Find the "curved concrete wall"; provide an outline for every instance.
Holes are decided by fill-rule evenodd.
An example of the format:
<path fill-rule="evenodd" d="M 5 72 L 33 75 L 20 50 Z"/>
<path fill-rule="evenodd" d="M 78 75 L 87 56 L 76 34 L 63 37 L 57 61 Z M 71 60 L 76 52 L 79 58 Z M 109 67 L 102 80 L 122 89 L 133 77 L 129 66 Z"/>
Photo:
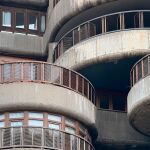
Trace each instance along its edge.
<path fill-rule="evenodd" d="M 144 133 L 150 136 L 150 118 L 149 120 L 150 112 L 150 76 L 147 76 L 136 83 L 131 89 L 128 95 L 128 99 L 127 97 L 128 103 L 128 113 L 129 119 L 131 123 L 135 128 Z"/>
<path fill-rule="evenodd" d="M 69 49 L 56 60 L 55 64 L 74 69 L 80 69 L 89 65 L 95 63 L 103 61 L 112 61 L 122 57 L 131 56 L 142 54 L 146 54 L 146 53 L 150 52 L 150 41 L 149 37 L 150 35 L 150 31 L 148 30 L 126 30 L 124 31 L 114 32 L 102 35 L 100 35 L 90 38 L 79 43 Z"/>
<path fill-rule="evenodd" d="M 108 3 L 106 2 L 115 1 L 117 0 L 60 0 L 54 8 L 50 15 L 48 20 L 47 25 L 46 31 L 44 37 L 44 50 L 46 49 L 48 45 L 47 45 L 50 39 L 52 39 L 53 36 L 56 30 L 57 30 L 68 20 L 72 17 L 78 14 L 82 11 L 90 7 L 93 7 L 99 4 Z"/>
<path fill-rule="evenodd" d="M 129 146 L 135 145 L 136 146 L 142 146 L 142 145 L 146 146 L 146 145 L 150 146 L 150 137 L 145 136 L 141 134 L 134 129 L 132 127 L 129 123 L 128 118 L 126 113 L 122 112 L 109 111 L 101 110 L 97 110 L 97 115 L 96 126 L 98 130 L 98 134 L 97 143 L 106 144 L 112 144 L 113 147 L 116 143 L 116 145 Z"/>
<path fill-rule="evenodd" d="M 41 37 L 34 35 L 29 35 L 17 33 L 4 32 L 0 32 L 0 51 L 4 53 L 10 53 L 17 54 L 28 55 L 39 56 L 43 56 L 46 54 L 43 51 L 43 37 Z"/>
<path fill-rule="evenodd" d="M 1 84 L 0 87 L 0 96 L 1 94 L 0 103 L 0 111 L 23 110 L 37 110 L 53 112 L 66 115 L 78 120 L 82 122 L 87 125 L 90 125 L 95 124 L 95 110 L 96 108 L 88 99 L 81 95 L 77 93 L 66 88 L 65 88 L 50 84 L 32 83 L 19 82 L 17 83 Z"/>
<path fill-rule="evenodd" d="M 48 0 L 2 0 L 0 1 L 4 3 L 5 2 L 9 3 L 7 2 L 11 3 L 24 4 L 32 5 L 39 6 L 46 6 L 48 4 Z"/>

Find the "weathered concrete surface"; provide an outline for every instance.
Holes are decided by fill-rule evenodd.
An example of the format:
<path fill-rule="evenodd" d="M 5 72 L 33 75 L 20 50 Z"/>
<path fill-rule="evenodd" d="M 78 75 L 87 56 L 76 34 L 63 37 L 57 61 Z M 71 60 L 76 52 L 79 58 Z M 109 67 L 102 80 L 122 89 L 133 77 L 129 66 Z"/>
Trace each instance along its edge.
<path fill-rule="evenodd" d="M 56 60 L 55 64 L 74 69 L 80 69 L 89 65 L 100 62 L 117 60 L 117 59 L 129 56 L 137 56 L 141 54 L 145 54 L 150 52 L 150 41 L 149 37 L 150 35 L 150 31 L 148 30 L 124 30 L 126 31 L 114 32 L 110 33 L 93 37 L 92 37 L 77 44 L 69 49 Z"/>
<path fill-rule="evenodd" d="M 17 83 L 1 84 L 0 87 L 0 96 L 1 94 L 0 101 L 0 111 L 5 111 L 18 110 L 16 111 L 23 110 L 30 110 L 47 111 L 66 115 L 78 120 L 82 122 L 86 125 L 90 125 L 95 124 L 95 111 L 96 107 L 85 97 L 73 91 L 66 88 L 50 84 L 32 83 L 19 82 Z"/>
<path fill-rule="evenodd" d="M 47 48 L 49 41 L 52 37 L 54 35 L 55 31 L 62 27 L 63 24 L 72 17 L 78 14 L 82 11 L 90 7 L 94 7 L 94 6 L 106 3 L 112 1 L 117 1 L 115 0 L 60 0 L 54 8 L 49 19 L 48 19 L 46 31 L 44 35 L 44 51 Z"/>
<path fill-rule="evenodd" d="M 40 56 L 44 56 L 45 54 L 43 50 L 43 38 L 35 35 L 29 35 L 17 33 L 4 32 L 0 32 L 0 51 L 6 53 L 21 54 L 25 55 Z"/>
<path fill-rule="evenodd" d="M 137 129 L 143 133 L 150 136 L 150 117 L 149 119 L 150 113 L 150 76 L 148 76 L 142 79 L 133 86 L 130 91 L 128 95 L 128 113 L 129 119 L 132 125 Z"/>
<path fill-rule="evenodd" d="M 7 2 L 11 3 L 24 4 L 32 5 L 39 6 L 44 7 L 42 6 L 47 6 L 48 4 L 48 0 L 1 0 L 1 2 L 5 3 L 3 2 L 9 3 Z"/>
<path fill-rule="evenodd" d="M 98 135 L 97 142 L 103 144 L 107 144 L 105 145 L 112 144 L 113 146 L 117 145 L 121 145 L 123 146 L 128 145 L 132 146 L 133 145 L 137 146 L 142 145 L 147 146 L 145 145 L 149 145 L 150 147 L 150 138 L 141 134 L 134 129 L 133 129 L 128 120 L 127 114 L 123 112 L 108 111 L 102 110 L 97 110 L 96 122 L 96 126 L 98 130 Z"/>

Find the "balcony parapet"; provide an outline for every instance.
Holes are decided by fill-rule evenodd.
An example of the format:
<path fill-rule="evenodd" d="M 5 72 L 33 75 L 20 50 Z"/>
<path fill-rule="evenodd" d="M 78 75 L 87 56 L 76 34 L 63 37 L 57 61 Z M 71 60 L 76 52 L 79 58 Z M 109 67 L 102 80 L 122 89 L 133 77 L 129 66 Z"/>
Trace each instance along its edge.
<path fill-rule="evenodd" d="M 94 150 L 94 149 L 91 143 L 90 143 L 84 139 L 76 135 L 68 133 L 63 131 L 46 128 L 34 127 L 11 127 L 9 128 L 1 128 L 0 131 L 0 149 L 5 149 L 10 148 L 8 149 L 15 148 L 35 148 L 44 149 L 63 150 L 69 150 L 81 148 L 79 149 L 83 150 Z"/>
<path fill-rule="evenodd" d="M 55 49 L 54 48 L 53 58 L 53 62 L 54 62 L 64 53 L 69 49 L 77 44 L 79 44 L 84 41 L 90 39 L 88 38 L 94 37 L 100 35 L 105 35 L 103 34 L 114 32 L 127 30 L 132 29 L 146 29 L 150 27 L 150 25 L 148 22 L 147 18 L 150 14 L 150 11 L 148 10 L 132 10 L 134 11 L 129 11 L 119 12 L 102 16 L 94 18 L 95 19 L 89 20 L 87 21 L 74 28 L 70 31 L 65 34 L 58 42 Z"/>
<path fill-rule="evenodd" d="M 78 73 L 65 68 L 54 65 L 48 63 L 40 62 L 31 62 L 26 61 L 22 62 L 16 62 L 0 64 L 0 83 L 2 84 L 6 83 L 19 82 L 29 82 L 46 83 L 64 87 L 74 91 L 84 96 L 88 99 L 94 104 L 95 104 L 95 90 L 91 83 L 84 77 Z"/>
<path fill-rule="evenodd" d="M 150 136 L 150 124 L 149 117 L 148 117 L 150 114 L 150 87 L 149 89 L 150 85 L 150 54 L 148 55 L 147 55 L 138 61 L 133 67 L 130 74 L 131 80 L 131 87 L 132 87 L 128 95 L 128 114 L 130 122 L 135 128 L 146 135 Z"/>

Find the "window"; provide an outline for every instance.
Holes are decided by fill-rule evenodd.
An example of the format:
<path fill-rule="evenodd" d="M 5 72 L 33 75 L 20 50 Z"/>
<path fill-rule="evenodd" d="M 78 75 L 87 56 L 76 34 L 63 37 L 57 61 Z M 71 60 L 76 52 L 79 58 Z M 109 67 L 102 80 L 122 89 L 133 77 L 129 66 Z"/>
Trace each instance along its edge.
<path fill-rule="evenodd" d="M 49 124 L 49 128 L 59 130 L 60 129 L 60 125 L 58 124 Z"/>
<path fill-rule="evenodd" d="M 109 96 L 107 95 L 102 95 L 100 101 L 100 108 L 107 109 L 109 109 Z"/>
<path fill-rule="evenodd" d="M 43 113 L 41 113 L 29 112 L 29 118 L 32 118 L 43 119 Z"/>
<path fill-rule="evenodd" d="M 3 67 L 3 75 L 4 81 L 9 80 L 11 76 L 11 65 L 9 64 L 4 64 Z"/>
<path fill-rule="evenodd" d="M 75 134 L 75 129 L 70 127 L 65 127 L 65 131 L 72 134 Z"/>
<path fill-rule="evenodd" d="M 2 14 L 2 26 L 9 27 L 11 27 L 11 12 L 9 11 L 3 11 Z"/>
<path fill-rule="evenodd" d="M 42 127 L 43 127 L 43 121 L 37 120 L 29 120 L 29 126 Z"/>
<path fill-rule="evenodd" d="M 48 120 L 49 120 L 57 122 L 61 122 L 61 117 L 59 116 L 48 114 Z"/>
<path fill-rule="evenodd" d="M 5 115 L 4 117 L 4 114 L 0 114 L 0 120 L 4 119 Z"/>
<path fill-rule="evenodd" d="M 41 17 L 40 23 L 41 25 L 41 30 L 40 28 L 41 32 L 43 32 L 45 31 L 45 28 L 46 24 L 45 26 L 46 20 L 46 19 L 44 15 L 42 16 Z"/>
<path fill-rule="evenodd" d="M 1 121 L 0 124 L 0 128 L 4 127 L 5 126 L 4 122 Z"/>
<path fill-rule="evenodd" d="M 67 119 L 66 118 L 65 123 L 66 125 L 74 127 L 75 126 L 75 122 L 73 120 Z"/>
<path fill-rule="evenodd" d="M 28 26 L 30 30 L 37 30 L 38 29 L 38 25 L 36 24 L 38 24 L 38 20 L 36 15 L 31 15 L 30 13 L 28 20 L 29 18 L 29 26 Z"/>
<path fill-rule="evenodd" d="M 15 119 L 16 118 L 23 118 L 24 117 L 24 113 L 10 113 L 9 116 L 9 118 Z"/>
<path fill-rule="evenodd" d="M 23 12 L 16 12 L 16 28 L 23 29 L 25 28 L 25 24 L 24 19 L 25 17 Z"/>
<path fill-rule="evenodd" d="M 23 122 L 19 121 L 12 121 L 11 123 L 11 127 L 16 127 L 23 126 Z"/>

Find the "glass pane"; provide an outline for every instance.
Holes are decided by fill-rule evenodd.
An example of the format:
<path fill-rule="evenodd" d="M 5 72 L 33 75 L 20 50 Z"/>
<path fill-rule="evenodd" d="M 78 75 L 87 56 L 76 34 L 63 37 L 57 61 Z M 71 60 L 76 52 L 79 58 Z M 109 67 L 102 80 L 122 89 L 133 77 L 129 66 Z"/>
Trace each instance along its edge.
<path fill-rule="evenodd" d="M 61 122 L 61 117 L 59 116 L 49 114 L 48 116 L 48 120 L 59 122 Z"/>
<path fill-rule="evenodd" d="M 4 125 L 4 122 L 0 122 L 0 128 L 4 127 L 5 123 Z"/>
<path fill-rule="evenodd" d="M 11 126 L 14 127 L 24 126 L 22 125 L 24 124 L 20 121 L 16 122 L 11 122 Z"/>
<path fill-rule="evenodd" d="M 45 23 L 46 19 L 45 21 L 45 16 L 41 16 L 41 32 L 44 32 L 45 30 Z"/>
<path fill-rule="evenodd" d="M 44 127 L 43 126 L 43 121 L 35 120 L 29 120 L 29 126 Z"/>
<path fill-rule="evenodd" d="M 8 80 L 11 76 L 11 65 L 9 64 L 4 64 L 3 69 L 4 69 L 3 72 L 4 80 Z"/>
<path fill-rule="evenodd" d="M 49 124 L 49 128 L 59 130 L 60 129 L 60 125 L 56 124 Z"/>
<path fill-rule="evenodd" d="M 4 119 L 5 115 L 4 117 L 4 114 L 0 114 L 0 119 Z"/>
<path fill-rule="evenodd" d="M 2 14 L 2 19 L 3 17 L 2 22 L 2 26 L 11 27 L 11 12 L 7 11 L 3 11 Z"/>
<path fill-rule="evenodd" d="M 43 117 L 43 113 L 38 113 L 30 112 L 29 114 L 29 118 L 37 118 L 42 119 Z"/>
<path fill-rule="evenodd" d="M 9 118 L 23 118 L 24 117 L 24 113 L 10 113 L 9 116 Z"/>
<path fill-rule="evenodd" d="M 24 13 L 18 12 L 16 14 L 16 28 L 22 28 L 22 30 L 25 26 L 24 25 Z"/>
<path fill-rule="evenodd" d="M 107 95 L 102 95 L 100 101 L 100 108 L 107 109 L 109 109 L 109 96 Z"/>
<path fill-rule="evenodd" d="M 75 129 L 74 129 L 70 127 L 65 127 L 65 131 L 71 133 L 71 134 L 75 134 Z"/>
<path fill-rule="evenodd" d="M 68 126 L 73 126 L 74 127 L 75 126 L 75 122 L 74 121 L 69 119 L 65 119 L 65 124 L 70 125 Z"/>
<path fill-rule="evenodd" d="M 31 15 L 29 17 L 29 29 L 32 30 L 37 30 L 37 16 Z"/>

